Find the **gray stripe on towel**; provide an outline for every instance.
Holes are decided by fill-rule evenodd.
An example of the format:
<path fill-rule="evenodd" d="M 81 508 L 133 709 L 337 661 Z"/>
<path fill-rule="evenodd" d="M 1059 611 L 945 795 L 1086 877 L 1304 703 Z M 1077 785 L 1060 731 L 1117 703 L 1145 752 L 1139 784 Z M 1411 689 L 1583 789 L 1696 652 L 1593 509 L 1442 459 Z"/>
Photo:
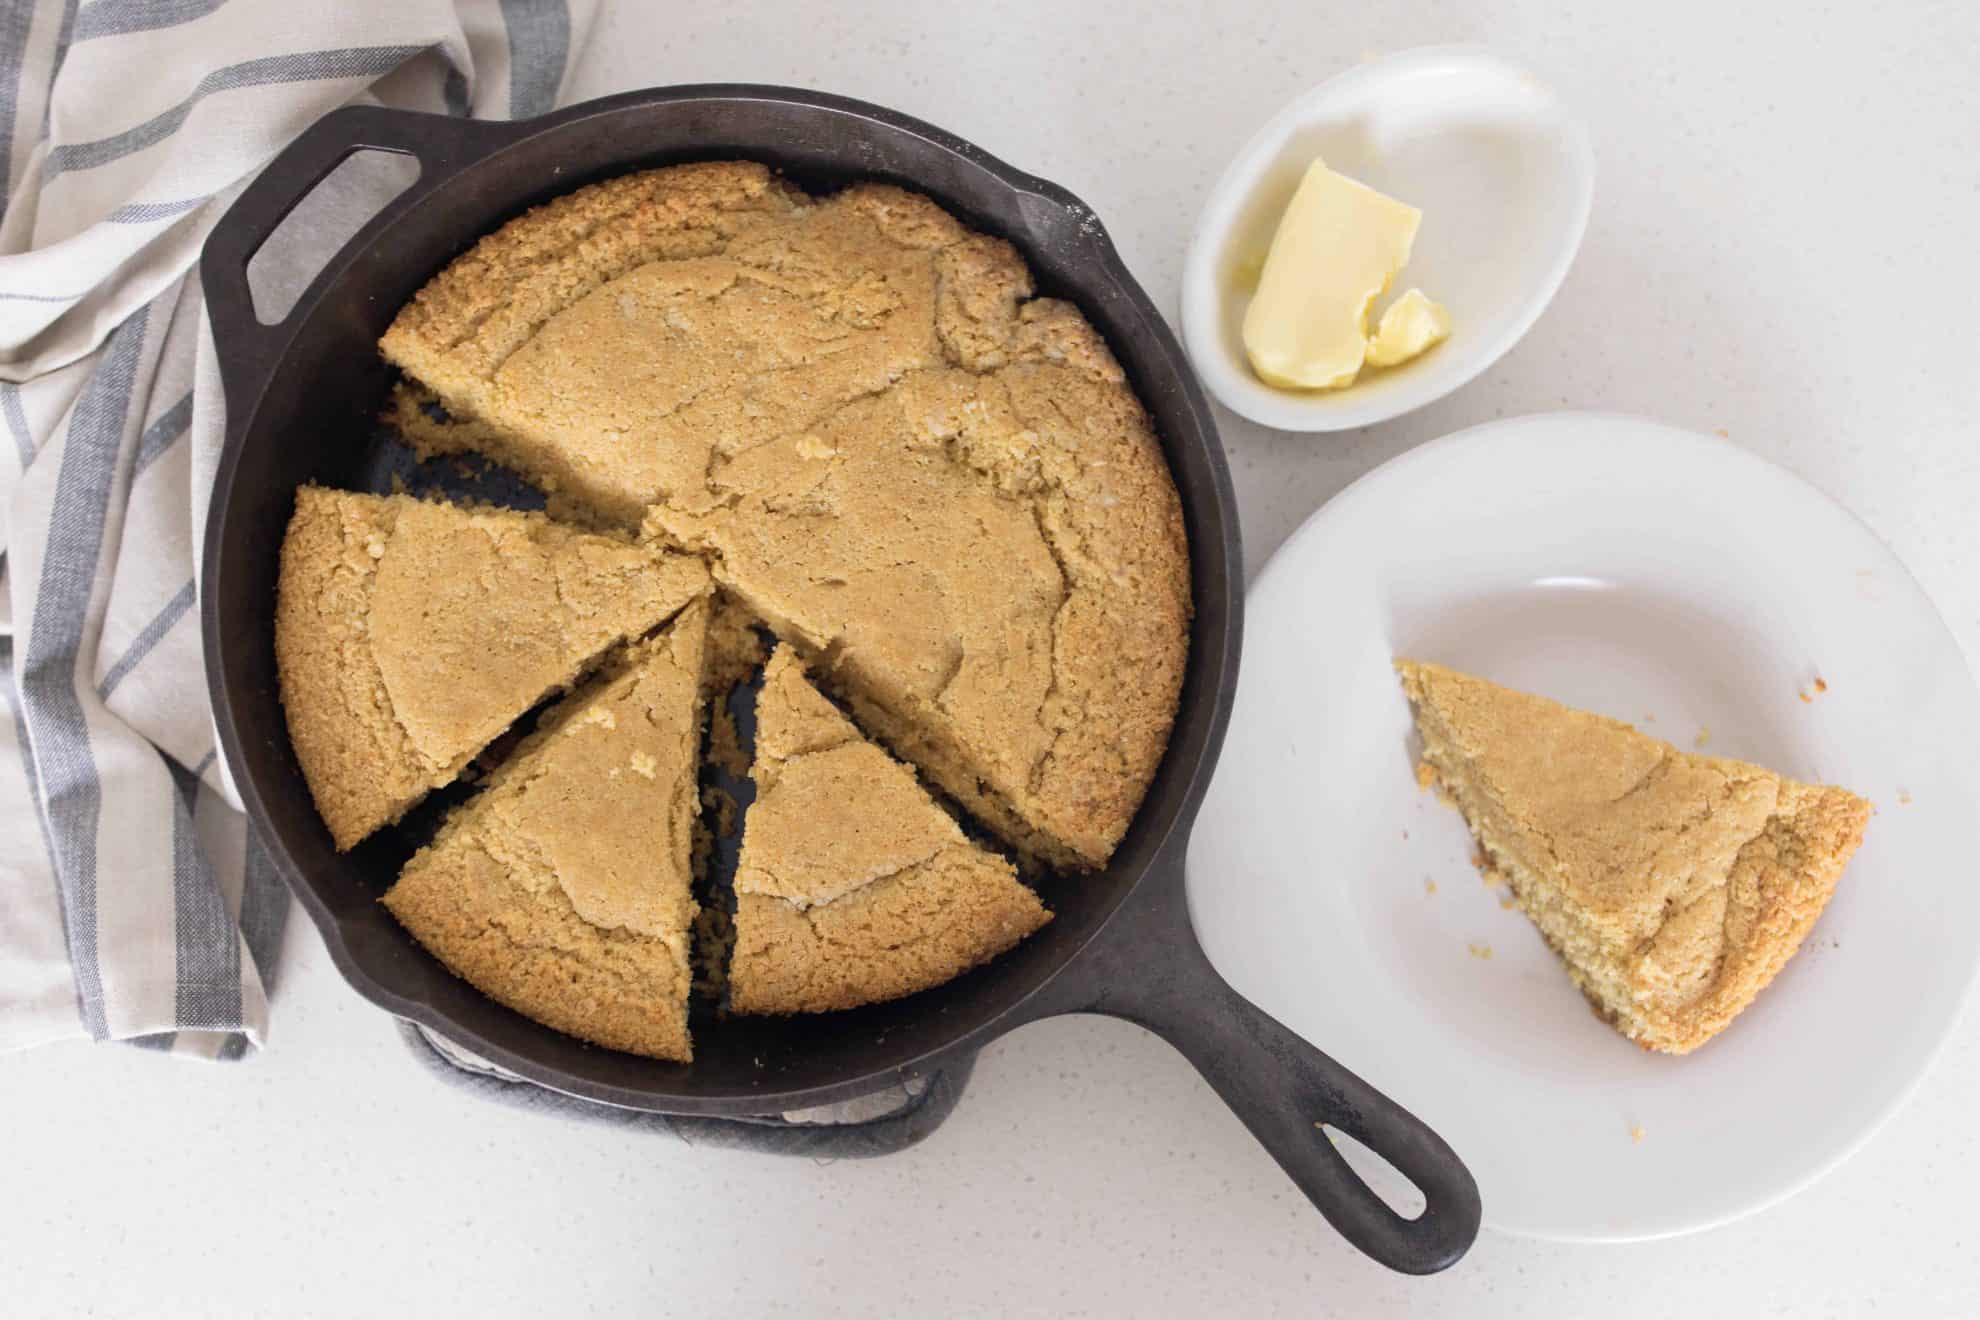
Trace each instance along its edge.
<path fill-rule="evenodd" d="M 103 801 L 85 716 L 76 690 L 78 654 L 101 555 L 110 496 L 150 310 L 143 307 L 113 333 L 100 364 L 84 386 L 72 412 L 49 520 L 49 534 L 21 676 L 21 691 L 42 786 L 50 840 L 65 908 L 71 959 L 86 1028 L 98 1040 L 107 1036 L 97 938 L 97 835 Z"/>
<path fill-rule="evenodd" d="M 519 119 L 544 114 L 554 108 L 561 86 L 569 53 L 570 17 L 565 0 L 501 0 L 501 9 L 510 43 L 510 117 Z"/>
<path fill-rule="evenodd" d="M 216 874 L 201 850 L 192 816 L 201 784 L 190 772 L 167 759 L 174 785 L 172 838 L 175 947 L 177 982 L 175 1020 L 181 1029 L 223 1029 L 238 1026 L 241 1019 L 239 940 Z"/>
<path fill-rule="evenodd" d="M 90 0 L 78 13 L 73 40 L 79 42 L 107 36 L 124 35 L 178 25 L 204 16 L 221 7 L 227 0 Z"/>
<path fill-rule="evenodd" d="M 179 104 L 124 132 L 98 140 L 55 147 L 46 157 L 45 177 L 51 180 L 63 173 L 102 165 L 159 143 L 174 134 L 201 100 L 214 93 L 263 85 L 304 81 L 375 76 L 389 71 L 426 48 L 419 46 L 384 46 L 323 50 L 262 57 L 211 70 Z"/>
<path fill-rule="evenodd" d="M 189 430 L 193 406 L 192 392 L 188 391 L 181 399 L 152 422 L 141 434 L 133 468 L 133 481 L 179 438 Z"/>
<path fill-rule="evenodd" d="M 35 454 L 35 443 L 20 400 L 19 386 L 12 382 L 0 382 L 0 413 L 4 413 L 6 424 L 12 435 L 21 466 L 25 470 Z"/>
<path fill-rule="evenodd" d="M 98 696 L 107 702 L 117 687 L 149 654 L 169 631 L 190 609 L 196 598 L 196 584 L 190 579 L 133 640 L 99 684 Z"/>

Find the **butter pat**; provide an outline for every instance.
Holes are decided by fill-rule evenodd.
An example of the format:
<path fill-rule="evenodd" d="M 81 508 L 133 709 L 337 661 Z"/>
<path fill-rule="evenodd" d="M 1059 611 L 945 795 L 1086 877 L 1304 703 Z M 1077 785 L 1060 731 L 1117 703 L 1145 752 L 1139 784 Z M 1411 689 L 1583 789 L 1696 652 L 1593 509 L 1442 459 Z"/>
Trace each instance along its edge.
<path fill-rule="evenodd" d="M 1449 334 L 1449 313 L 1414 289 L 1388 310 L 1373 341 L 1368 332 L 1368 311 L 1407 263 L 1421 219 L 1420 211 L 1337 173 L 1317 159 L 1309 167 L 1278 225 L 1241 333 L 1252 367 L 1267 384 L 1290 389 L 1336 388 L 1352 383 L 1366 362 L 1385 367 L 1408 359 Z"/>
<path fill-rule="evenodd" d="M 1414 357 L 1448 336 L 1450 329 L 1450 317 L 1447 310 L 1424 295 L 1420 289 L 1411 288 L 1395 300 L 1383 313 L 1375 336 L 1368 341 L 1366 360 L 1368 366 L 1383 367 L 1395 365 Z"/>

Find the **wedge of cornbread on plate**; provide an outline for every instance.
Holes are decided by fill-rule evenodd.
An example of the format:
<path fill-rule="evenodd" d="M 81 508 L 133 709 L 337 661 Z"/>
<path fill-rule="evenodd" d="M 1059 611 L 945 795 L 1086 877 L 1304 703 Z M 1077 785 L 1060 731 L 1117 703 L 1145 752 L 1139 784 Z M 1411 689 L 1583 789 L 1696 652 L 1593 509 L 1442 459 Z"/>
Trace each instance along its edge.
<path fill-rule="evenodd" d="M 275 644 L 281 696 L 293 746 L 320 813 L 341 850 L 400 817 L 429 791 L 454 781 L 472 758 L 539 701 L 570 685 L 613 644 L 647 633 L 710 586 L 701 561 L 622 536 L 591 534 L 530 513 L 477 509 L 304 486 L 283 543 L 275 616 Z"/>
<path fill-rule="evenodd" d="M 1753 764 L 1686 753 L 1615 721 L 1432 664 L 1400 659 L 1395 662 L 1424 746 L 1420 775 L 1458 806 L 1477 841 L 1488 873 L 1504 880 L 1596 1010 L 1622 1033 L 1651 1049 L 1682 1055 L 1723 1030 L 1777 975 L 1813 927 L 1863 836 L 1872 805 L 1844 789 L 1796 782 Z"/>
<path fill-rule="evenodd" d="M 483 993 L 541 1023 L 597 1044 L 667 1060 L 688 1061 L 692 1054 L 687 1022 L 694 901 L 691 858 L 703 709 L 702 673 L 709 605 L 697 600 L 655 638 L 626 648 L 604 673 L 551 710 L 477 795 L 454 809 L 430 845 L 415 854 L 383 901 L 423 946 Z"/>
<path fill-rule="evenodd" d="M 728 974 L 729 1007 L 740 1014 L 785 1014 L 846 1009 L 928 989 L 1006 951 L 1051 919 L 1035 894 L 1020 881 L 1011 862 L 970 842 L 907 768 L 869 741 L 808 682 L 795 652 L 780 646 L 768 663 L 758 704 L 754 776 L 758 797 L 746 816 L 736 878 L 735 946 Z"/>

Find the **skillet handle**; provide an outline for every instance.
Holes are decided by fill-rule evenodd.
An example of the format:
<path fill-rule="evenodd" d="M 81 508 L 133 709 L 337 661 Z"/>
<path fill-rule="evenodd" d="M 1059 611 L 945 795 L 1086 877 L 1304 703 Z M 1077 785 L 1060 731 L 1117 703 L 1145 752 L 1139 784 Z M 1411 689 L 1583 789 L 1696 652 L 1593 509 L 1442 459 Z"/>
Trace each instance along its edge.
<path fill-rule="evenodd" d="M 367 223 L 368 230 L 408 207 L 486 152 L 490 143 L 512 133 L 516 125 L 501 121 L 470 120 L 369 106 L 349 106 L 326 114 L 293 140 L 248 185 L 209 234 L 200 257 L 201 284 L 227 397 L 238 405 L 255 395 L 280 361 L 300 315 L 332 273 L 326 265 L 283 319 L 265 324 L 257 316 L 246 270 L 251 260 L 287 216 L 346 158 L 361 150 L 381 150 L 415 157 L 420 166 L 420 176 Z M 358 261 L 365 245 L 355 239 L 336 255 Z"/>
<path fill-rule="evenodd" d="M 1098 1013 L 1134 1022 L 1164 1038 L 1189 1060 L 1328 1221 L 1357 1248 L 1392 1269 L 1411 1274 L 1429 1274 L 1450 1267 L 1468 1251 L 1480 1228 L 1481 1204 L 1476 1182 L 1451 1148 L 1421 1121 L 1234 991 L 1211 966 L 1188 920 L 1179 857 L 1157 862 L 1085 951 L 1028 1006 L 1027 1018 L 1070 1012 Z M 1387 1159 L 1423 1193 L 1427 1206 L 1415 1220 L 1399 1216 L 1351 1169 L 1321 1127 L 1322 1122 L 1347 1133 Z"/>

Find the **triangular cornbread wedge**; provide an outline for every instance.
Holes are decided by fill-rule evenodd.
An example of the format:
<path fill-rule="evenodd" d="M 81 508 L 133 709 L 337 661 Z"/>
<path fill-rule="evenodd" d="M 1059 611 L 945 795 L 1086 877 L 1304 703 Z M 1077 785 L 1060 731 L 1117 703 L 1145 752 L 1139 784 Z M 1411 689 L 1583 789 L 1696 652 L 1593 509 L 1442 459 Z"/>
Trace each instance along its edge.
<path fill-rule="evenodd" d="M 340 850 L 401 816 L 429 791 L 453 781 L 472 758 L 537 702 L 572 682 L 611 645 L 647 633 L 710 585 L 701 561 L 623 537 L 584 533 L 531 513 L 468 509 L 399 496 L 381 497 L 303 486 L 284 541 L 276 607 L 275 641 L 282 700 L 295 752 L 319 809 Z"/>
<path fill-rule="evenodd" d="M 668 1060 L 690 1060 L 687 1008 L 690 985 L 690 928 L 695 915 L 690 861 L 702 716 L 701 682 L 709 606 L 696 601 L 655 639 L 629 647 L 602 676 L 560 703 L 477 795 L 453 811 L 431 844 L 413 857 L 383 902 L 440 961 L 489 996 L 553 1028 L 605 1046 Z"/>
<path fill-rule="evenodd" d="M 1438 787 L 1463 812 L 1491 874 L 1504 880 L 1595 1008 L 1621 1032 L 1649 1048 L 1685 1054 L 1723 1030 L 1779 972 L 1813 926 L 1863 835 L 1872 806 L 1842 789 L 1796 782 L 1746 762 L 1683 753 L 1624 724 L 1432 664 L 1396 661 L 1424 746 L 1419 778 Z"/>
<path fill-rule="evenodd" d="M 1008 861 L 971 843 L 905 767 L 863 737 L 806 679 L 795 653 L 781 646 L 769 661 L 758 706 L 754 774 L 758 795 L 747 815 L 735 886 L 738 898 L 735 947 L 728 980 L 731 1009 L 739 1013 L 774 1014 L 836 1010 L 899 997 L 937 985 L 1007 950 L 1051 918 Z"/>

